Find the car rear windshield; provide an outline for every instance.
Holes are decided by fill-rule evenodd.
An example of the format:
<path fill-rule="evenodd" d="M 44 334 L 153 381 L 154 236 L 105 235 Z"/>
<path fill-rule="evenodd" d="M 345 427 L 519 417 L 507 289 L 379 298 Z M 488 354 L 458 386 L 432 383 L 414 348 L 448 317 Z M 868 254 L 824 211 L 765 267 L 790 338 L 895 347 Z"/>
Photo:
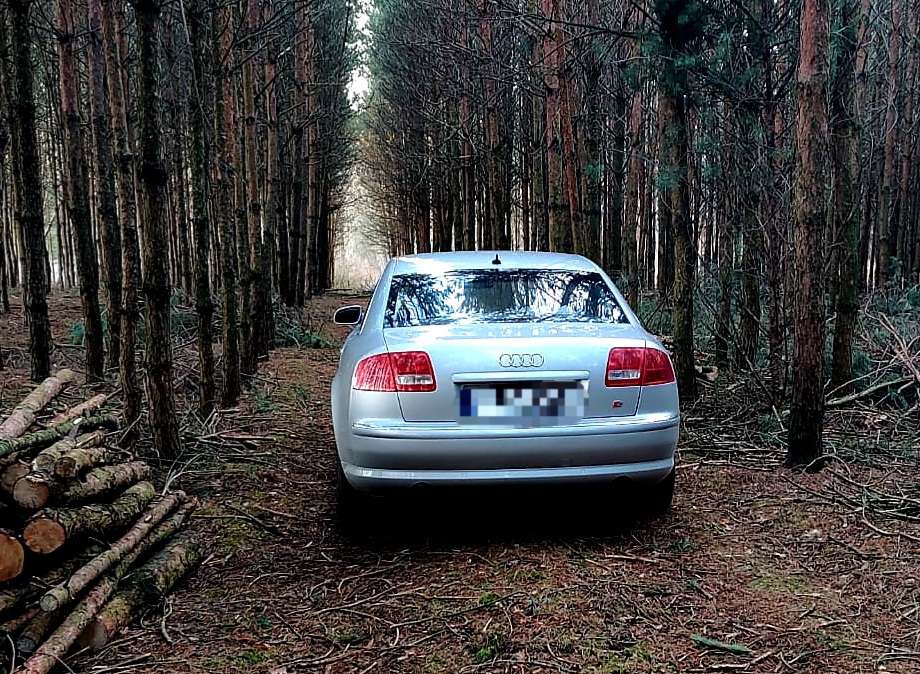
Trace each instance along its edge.
<path fill-rule="evenodd" d="M 391 284 L 384 327 L 396 328 L 461 323 L 499 322 L 504 323 L 545 322 L 621 323 L 629 322 L 616 297 L 599 273 L 586 271 L 521 269 L 517 270 L 460 270 L 437 275 L 415 273 L 396 275 Z"/>

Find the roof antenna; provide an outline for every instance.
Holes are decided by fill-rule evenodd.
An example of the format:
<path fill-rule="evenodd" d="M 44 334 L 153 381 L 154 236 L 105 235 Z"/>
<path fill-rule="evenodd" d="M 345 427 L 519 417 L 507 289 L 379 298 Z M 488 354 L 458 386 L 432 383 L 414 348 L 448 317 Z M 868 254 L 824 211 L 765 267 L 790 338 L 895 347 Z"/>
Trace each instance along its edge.
<path fill-rule="evenodd" d="M 498 265 L 502 264 L 502 263 L 497 252 L 492 262 L 493 265 Z"/>

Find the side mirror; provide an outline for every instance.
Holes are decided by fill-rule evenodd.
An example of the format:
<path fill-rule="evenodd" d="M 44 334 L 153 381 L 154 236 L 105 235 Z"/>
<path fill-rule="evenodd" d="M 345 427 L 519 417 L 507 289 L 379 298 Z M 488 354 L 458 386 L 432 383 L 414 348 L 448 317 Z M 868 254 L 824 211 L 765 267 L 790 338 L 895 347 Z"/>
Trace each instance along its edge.
<path fill-rule="evenodd" d="M 345 325 L 355 325 L 359 323 L 363 316 L 363 307 L 355 305 L 339 308 L 335 313 L 333 318 L 334 324 Z"/>

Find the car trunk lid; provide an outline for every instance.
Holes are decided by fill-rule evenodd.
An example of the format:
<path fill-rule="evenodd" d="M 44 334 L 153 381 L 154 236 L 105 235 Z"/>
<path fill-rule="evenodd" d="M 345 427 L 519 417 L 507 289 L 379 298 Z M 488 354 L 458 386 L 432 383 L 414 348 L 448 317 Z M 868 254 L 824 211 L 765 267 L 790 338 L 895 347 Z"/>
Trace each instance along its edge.
<path fill-rule="evenodd" d="M 401 391 L 397 393 L 404 420 L 415 422 L 438 422 L 481 423 L 499 406 L 498 414 L 513 414 L 508 405 L 533 418 L 523 421 L 528 425 L 548 425 L 576 418 L 628 417 L 636 414 L 641 388 L 637 386 L 608 387 L 604 385 L 610 349 L 621 347 L 643 348 L 645 339 L 636 336 L 634 327 L 622 324 L 558 323 L 492 323 L 487 324 L 447 325 L 384 329 L 384 336 L 389 352 L 424 351 L 430 357 L 437 388 L 433 391 Z M 583 393 L 585 397 L 581 409 L 577 408 L 578 398 Z M 547 418 L 543 421 L 540 406 L 546 406 Z M 508 423 L 520 425 L 522 420 L 509 418 Z M 489 421 L 503 423 L 502 418 Z M 566 409 L 556 409 L 559 403 Z"/>

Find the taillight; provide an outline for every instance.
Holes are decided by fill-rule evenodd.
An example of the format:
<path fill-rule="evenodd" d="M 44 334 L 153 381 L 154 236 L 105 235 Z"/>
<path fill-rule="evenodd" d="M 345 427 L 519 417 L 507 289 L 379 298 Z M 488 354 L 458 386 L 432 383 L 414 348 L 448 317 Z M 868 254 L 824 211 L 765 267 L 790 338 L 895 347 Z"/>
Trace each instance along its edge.
<path fill-rule="evenodd" d="M 645 348 L 619 347 L 609 351 L 605 380 L 607 387 L 623 387 L 640 385 L 641 380 Z"/>
<path fill-rule="evenodd" d="M 428 392 L 436 390 L 436 382 L 431 362 L 427 353 L 415 351 L 373 355 L 360 361 L 356 368 L 353 386 L 355 390 L 386 392 Z"/>
<path fill-rule="evenodd" d="M 609 352 L 605 378 L 606 387 L 620 387 L 654 385 L 675 382 L 675 377 L 673 367 L 667 353 L 651 347 L 615 347 Z"/>
<path fill-rule="evenodd" d="M 643 371 L 642 386 L 673 383 L 676 379 L 672 363 L 667 353 L 663 351 L 653 348 L 646 348 L 646 353 Z"/>
<path fill-rule="evenodd" d="M 359 361 L 356 368 L 353 386 L 354 390 L 389 392 L 395 392 L 396 388 L 390 361 L 388 354 L 378 354 Z"/>
<path fill-rule="evenodd" d="M 401 391 L 415 391 L 428 392 L 436 390 L 436 383 L 431 361 L 427 353 L 417 351 L 413 352 L 399 352 L 389 354 L 396 381 L 396 390 Z"/>

